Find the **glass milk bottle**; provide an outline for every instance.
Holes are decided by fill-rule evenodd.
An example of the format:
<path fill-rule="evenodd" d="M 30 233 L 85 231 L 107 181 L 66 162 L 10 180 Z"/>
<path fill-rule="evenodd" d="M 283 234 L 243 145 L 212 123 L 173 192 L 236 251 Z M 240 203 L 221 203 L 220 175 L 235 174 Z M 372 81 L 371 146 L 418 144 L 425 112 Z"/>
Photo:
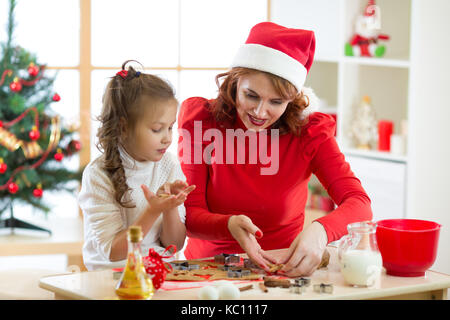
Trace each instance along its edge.
<path fill-rule="evenodd" d="M 128 256 L 125 268 L 118 283 L 117 283 L 115 291 L 120 300 L 148 300 L 152 298 L 154 291 L 152 280 L 147 274 L 142 259 L 141 245 L 142 237 L 142 231 L 140 226 L 131 226 L 128 231 Z"/>
<path fill-rule="evenodd" d="M 382 267 L 382 257 L 377 245 L 376 236 L 376 222 L 366 221 L 364 222 L 355 223 L 347 225 L 348 234 L 341 239 L 338 248 L 338 256 L 342 274 L 346 282 L 350 285 L 358 287 L 369 287 L 374 285 L 380 278 Z"/>

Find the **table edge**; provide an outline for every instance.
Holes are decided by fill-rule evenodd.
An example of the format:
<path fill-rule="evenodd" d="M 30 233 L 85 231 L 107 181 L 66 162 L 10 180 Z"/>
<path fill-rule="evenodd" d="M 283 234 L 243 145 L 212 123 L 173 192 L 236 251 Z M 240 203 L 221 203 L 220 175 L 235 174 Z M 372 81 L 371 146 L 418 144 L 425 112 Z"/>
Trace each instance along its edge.
<path fill-rule="evenodd" d="M 333 295 L 325 295 L 325 294 L 318 296 L 313 299 L 303 299 L 306 300 L 361 300 L 381 298 L 387 298 L 407 294 L 439 290 L 450 289 L 450 275 L 442 274 L 449 277 L 449 279 L 434 283 L 414 284 L 415 290 L 411 291 L 408 287 L 402 287 L 379 289 L 373 287 L 373 291 L 359 293 L 357 292 L 353 292 L 345 294 Z M 45 278 L 53 278 L 63 276 L 71 276 L 70 272 L 65 274 L 50 275 L 42 277 L 39 281 L 39 287 L 53 292 L 71 299 L 96 300 L 100 300 L 98 299 L 91 298 L 69 291 L 55 287 L 45 282 Z M 243 300 L 281 300 L 270 298 L 264 299 L 259 296 L 254 299 L 240 299 Z M 103 269 L 105 270 L 92 271 L 90 272 L 107 273 L 112 272 L 112 269 Z M 300 299 L 280 299 L 283 300 L 302 300 Z M 169 299 L 156 299 L 159 300 L 171 300 Z M 189 299 L 180 299 L 183 300 L 191 300 Z"/>

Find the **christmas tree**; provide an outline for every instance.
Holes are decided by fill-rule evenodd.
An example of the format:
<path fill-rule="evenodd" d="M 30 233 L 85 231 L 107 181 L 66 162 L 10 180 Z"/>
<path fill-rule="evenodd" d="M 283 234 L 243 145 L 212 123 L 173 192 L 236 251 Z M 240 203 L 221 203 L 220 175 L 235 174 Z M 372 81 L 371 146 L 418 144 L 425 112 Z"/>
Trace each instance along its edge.
<path fill-rule="evenodd" d="M 51 77 L 47 75 L 45 65 L 38 62 L 36 56 L 14 43 L 14 33 L 15 23 L 14 18 L 15 0 L 10 0 L 9 15 L 7 26 L 7 41 L 1 44 L 0 59 L 0 217 L 4 217 L 7 212 L 11 212 L 11 218 L 0 221 L 0 227 L 23 228 L 45 230 L 14 218 L 13 213 L 14 204 L 19 202 L 28 204 L 46 213 L 50 211 L 49 205 L 44 202 L 45 192 L 53 190 L 77 191 L 67 186 L 67 182 L 81 179 L 81 170 L 77 171 L 69 170 L 63 166 L 62 160 L 80 151 L 81 143 L 73 138 L 77 129 L 72 126 L 64 127 L 60 118 L 51 108 L 51 104 L 59 104 L 58 107 L 62 106 L 60 97 L 53 89 L 53 84 L 56 76 Z"/>

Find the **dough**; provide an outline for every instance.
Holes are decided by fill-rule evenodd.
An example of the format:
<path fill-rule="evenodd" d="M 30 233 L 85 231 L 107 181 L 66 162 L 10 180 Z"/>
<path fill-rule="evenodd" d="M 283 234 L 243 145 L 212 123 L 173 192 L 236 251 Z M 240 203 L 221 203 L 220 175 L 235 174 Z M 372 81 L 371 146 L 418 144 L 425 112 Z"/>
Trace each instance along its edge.
<path fill-rule="evenodd" d="M 238 288 L 234 285 L 230 283 L 226 284 L 224 284 L 218 287 L 219 297 L 222 300 L 232 300 L 239 299 L 240 297 L 240 292 Z"/>
<path fill-rule="evenodd" d="M 198 290 L 198 298 L 201 300 L 218 300 L 219 298 L 219 290 L 213 286 L 204 286 Z"/>

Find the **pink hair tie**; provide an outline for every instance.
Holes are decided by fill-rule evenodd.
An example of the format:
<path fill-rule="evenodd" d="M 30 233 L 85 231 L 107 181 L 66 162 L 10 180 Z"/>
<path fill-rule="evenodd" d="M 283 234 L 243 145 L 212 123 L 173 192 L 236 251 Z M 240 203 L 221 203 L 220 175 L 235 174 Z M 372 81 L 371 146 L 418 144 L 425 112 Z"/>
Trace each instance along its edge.
<path fill-rule="evenodd" d="M 127 76 L 128 72 L 127 70 L 122 70 L 116 73 L 116 75 L 118 75 L 122 77 L 124 80 Z"/>

